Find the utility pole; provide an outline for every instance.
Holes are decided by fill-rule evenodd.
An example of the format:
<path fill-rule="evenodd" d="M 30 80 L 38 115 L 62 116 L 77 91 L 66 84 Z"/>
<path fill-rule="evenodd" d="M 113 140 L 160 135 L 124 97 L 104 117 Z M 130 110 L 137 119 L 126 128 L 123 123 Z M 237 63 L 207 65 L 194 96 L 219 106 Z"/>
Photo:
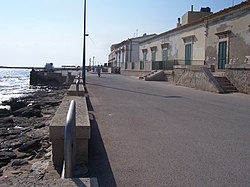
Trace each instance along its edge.
<path fill-rule="evenodd" d="M 83 60 L 82 71 L 82 75 L 83 83 L 85 86 L 86 80 L 86 61 L 85 63 L 86 57 L 86 35 L 87 37 L 86 30 L 86 0 L 84 0 L 83 16 L 83 25 L 84 29 L 83 33 L 84 31 L 83 36 Z"/>

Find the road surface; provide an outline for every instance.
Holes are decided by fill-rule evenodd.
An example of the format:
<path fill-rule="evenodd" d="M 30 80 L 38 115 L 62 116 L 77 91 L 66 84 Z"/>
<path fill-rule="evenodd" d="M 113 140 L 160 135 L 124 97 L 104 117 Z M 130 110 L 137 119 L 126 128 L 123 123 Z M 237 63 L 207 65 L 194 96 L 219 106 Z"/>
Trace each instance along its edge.
<path fill-rule="evenodd" d="M 220 94 L 198 91 L 193 89 L 175 86 L 165 82 L 148 82 L 139 80 L 134 77 L 128 77 L 117 75 L 102 75 L 100 79 L 96 74 L 87 74 L 87 87 L 90 98 L 89 106 L 92 130 L 89 152 L 90 161 L 89 166 L 91 175 L 97 177 L 100 185 L 109 187 L 154 186 L 250 186 L 250 96 L 242 94 Z"/>

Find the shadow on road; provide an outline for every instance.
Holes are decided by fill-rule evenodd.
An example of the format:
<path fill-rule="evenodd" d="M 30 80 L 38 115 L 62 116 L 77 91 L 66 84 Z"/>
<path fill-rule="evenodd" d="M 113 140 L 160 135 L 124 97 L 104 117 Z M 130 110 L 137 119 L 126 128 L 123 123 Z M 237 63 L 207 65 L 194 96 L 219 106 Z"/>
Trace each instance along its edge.
<path fill-rule="evenodd" d="M 130 92 L 130 93 L 134 93 L 146 95 L 150 96 L 159 97 L 170 99 L 173 98 L 171 99 L 180 98 L 184 98 L 181 96 L 171 96 L 171 95 L 169 96 L 154 94 L 143 92 L 131 90 L 119 88 L 107 86 L 103 85 L 90 83 L 85 83 L 89 85 L 102 87 L 116 90 Z"/>
<path fill-rule="evenodd" d="M 93 112 L 94 110 L 89 97 L 87 97 L 87 104 L 89 112 L 91 127 L 91 138 L 89 141 L 89 165 L 88 163 L 89 173 L 90 177 L 96 177 L 98 180 L 99 186 L 117 187 L 115 186 L 117 186 L 115 181 L 111 167 L 109 161 L 105 147 L 100 133 L 97 121 Z"/>

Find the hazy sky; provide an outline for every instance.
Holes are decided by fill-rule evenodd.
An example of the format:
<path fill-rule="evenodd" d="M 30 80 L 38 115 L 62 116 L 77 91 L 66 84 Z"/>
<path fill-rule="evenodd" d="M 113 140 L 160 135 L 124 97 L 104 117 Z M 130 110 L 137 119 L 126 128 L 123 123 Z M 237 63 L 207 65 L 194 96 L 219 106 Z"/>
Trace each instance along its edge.
<path fill-rule="evenodd" d="M 47 62 L 53 62 L 55 66 L 59 67 L 62 65 L 82 65 L 83 7 L 83 0 L 0 0 L 0 65 L 19 66 L 43 66 Z M 242 0 L 153 0 L 87 0 L 87 33 L 90 35 L 87 37 L 86 64 L 89 65 L 89 58 L 95 57 L 96 63 L 102 64 L 107 62 L 110 48 L 111 45 L 133 37 L 137 35 L 140 36 L 144 33 L 150 34 L 154 33 L 158 34 L 176 27 L 177 18 L 181 16 L 190 9 L 191 5 L 194 5 L 194 10 L 200 10 L 200 8 L 209 6 L 214 13 L 223 9 L 242 2 Z"/>

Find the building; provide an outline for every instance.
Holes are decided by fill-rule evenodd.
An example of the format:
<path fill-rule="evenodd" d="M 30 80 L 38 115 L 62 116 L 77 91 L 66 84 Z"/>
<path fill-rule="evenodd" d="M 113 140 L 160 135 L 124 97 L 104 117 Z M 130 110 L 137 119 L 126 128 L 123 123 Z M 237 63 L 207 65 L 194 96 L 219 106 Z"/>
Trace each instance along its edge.
<path fill-rule="evenodd" d="M 110 49 L 111 52 L 110 53 L 108 59 L 108 65 L 109 67 L 125 69 L 134 69 L 135 62 L 138 62 L 139 60 L 139 42 L 152 38 L 156 34 L 152 34 L 150 35 L 144 34 L 143 36 L 134 38 L 128 39 L 122 42 L 117 44 L 113 44 Z"/>
<path fill-rule="evenodd" d="M 140 59 L 134 67 L 137 67 L 136 70 L 149 70 L 147 71 L 158 69 L 173 69 L 173 65 L 208 65 L 213 66 L 213 69 L 217 70 L 224 69 L 226 64 L 231 64 L 244 63 L 245 59 L 249 56 L 250 46 L 250 9 L 249 0 L 238 5 L 225 9 L 213 14 L 208 7 L 204 8 L 197 12 L 193 11 L 193 8 L 182 16 L 182 23 L 180 18 L 178 18 L 177 27 L 173 29 L 155 36 L 147 40 L 140 42 L 139 49 L 139 57 Z"/>
<path fill-rule="evenodd" d="M 230 8 L 225 9 L 207 17 L 204 19 L 205 35 L 206 36 L 205 47 L 206 62 L 215 66 L 216 69 L 225 69 L 226 64 L 241 64 L 245 63 L 247 56 L 250 56 L 250 2 L 249 0 Z"/>

